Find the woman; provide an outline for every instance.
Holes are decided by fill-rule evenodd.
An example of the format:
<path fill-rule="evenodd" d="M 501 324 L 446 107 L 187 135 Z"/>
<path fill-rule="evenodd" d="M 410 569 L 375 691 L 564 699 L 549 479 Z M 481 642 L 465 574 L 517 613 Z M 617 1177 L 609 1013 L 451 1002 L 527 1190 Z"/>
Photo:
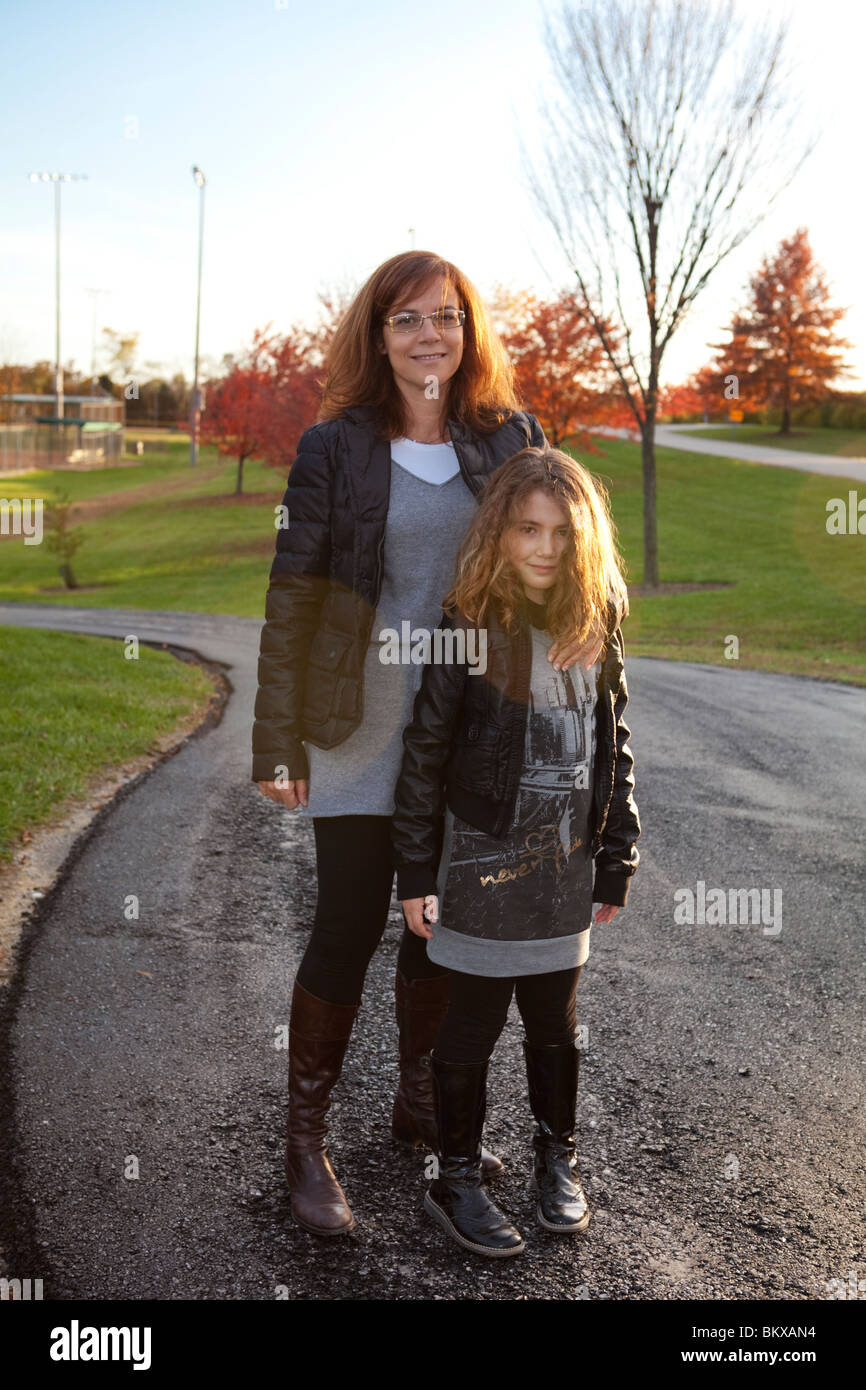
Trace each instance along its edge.
<path fill-rule="evenodd" d="M 393 885 L 390 839 L 393 793 L 402 754 L 402 729 L 409 722 L 423 667 L 415 661 L 390 662 L 394 634 L 434 628 L 453 573 L 458 544 L 476 510 L 476 499 L 495 468 L 523 447 L 547 443 L 537 419 L 519 409 L 510 366 L 474 287 L 455 266 L 430 252 L 414 251 L 392 257 L 373 273 L 341 320 L 329 353 L 320 420 L 303 434 L 284 497 L 288 525 L 278 533 L 262 631 L 251 774 L 266 797 L 314 817 L 318 895 L 312 932 L 295 979 L 291 1009 L 286 1170 L 294 1219 L 317 1235 L 337 1235 L 353 1229 L 354 1219 L 327 1153 L 326 1115 L 361 999 L 367 966 L 385 929 Z M 448 1002 L 449 972 L 427 959 L 423 940 L 404 929 L 395 981 L 401 1076 L 391 1122 L 395 1138 L 433 1150 L 437 1141 L 428 1055 Z M 572 640 L 555 643 L 550 654 L 564 667 L 596 655 Z M 501 1169 L 500 1161 L 484 1152 L 485 1174 Z"/>
<path fill-rule="evenodd" d="M 460 551 L 456 583 L 443 604 L 442 660 L 428 664 L 407 730 L 392 822 L 398 892 L 409 928 L 426 941 L 429 958 L 453 971 L 449 1007 L 432 1052 L 440 1167 L 424 1199 L 427 1212 L 463 1247 L 497 1259 L 522 1252 L 523 1238 L 482 1189 L 478 1147 L 485 1108 L 487 1067 L 515 993 L 526 1033 L 525 1053 L 530 1103 L 536 1122 L 533 1173 L 539 1223 L 548 1231 L 566 1235 L 587 1229 L 590 1212 L 579 1180 L 574 1132 L 579 1056 L 575 1048 L 577 983 L 588 955 L 593 899 L 602 905 L 594 921 L 611 922 L 625 902 L 639 859 L 636 843 L 640 833 L 625 712 L 628 700 L 619 624 L 629 607 L 603 489 L 575 459 L 556 449 L 526 448 L 504 464 L 491 480 Z M 591 672 L 555 672 L 545 654 L 552 634 L 603 635 L 604 657 Z M 480 629 L 486 633 L 487 669 L 476 679 L 466 655 L 480 644 L 469 638 Z"/>

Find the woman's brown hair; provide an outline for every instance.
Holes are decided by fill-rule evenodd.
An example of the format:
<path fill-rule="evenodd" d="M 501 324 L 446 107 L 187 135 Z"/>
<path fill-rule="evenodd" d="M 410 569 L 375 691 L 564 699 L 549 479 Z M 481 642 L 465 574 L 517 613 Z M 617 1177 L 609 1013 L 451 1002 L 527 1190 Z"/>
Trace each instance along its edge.
<path fill-rule="evenodd" d="M 547 626 L 553 638 L 572 637 L 584 643 L 590 636 L 603 640 L 609 628 L 608 598 L 615 603 L 618 625 L 629 612 L 628 597 L 605 487 L 578 461 L 560 449 L 529 447 L 512 456 L 491 475 L 480 497 L 479 506 L 458 552 L 456 582 L 443 601 L 443 608 L 453 614 L 458 607 L 470 621 L 482 627 L 492 606 L 506 631 L 516 631 L 523 592 L 521 581 L 508 559 L 501 542 L 506 531 L 517 522 L 521 503 L 536 489 L 547 494 L 564 508 L 570 527 L 570 540 L 547 601 Z"/>
<path fill-rule="evenodd" d="M 444 278 L 442 305 L 455 292 L 465 313 L 463 357 L 443 396 L 443 423 L 446 415 L 456 419 L 478 434 L 491 434 L 521 405 L 515 391 L 513 369 L 476 289 L 455 265 L 429 251 L 410 251 L 396 255 L 378 267 L 357 294 L 338 325 L 326 357 L 326 375 L 319 419 L 334 418 L 351 406 L 370 405 L 376 409 L 379 426 L 387 439 L 403 436 L 407 424 L 404 400 L 397 386 L 388 356 L 380 351 L 384 319 L 434 276 Z"/>

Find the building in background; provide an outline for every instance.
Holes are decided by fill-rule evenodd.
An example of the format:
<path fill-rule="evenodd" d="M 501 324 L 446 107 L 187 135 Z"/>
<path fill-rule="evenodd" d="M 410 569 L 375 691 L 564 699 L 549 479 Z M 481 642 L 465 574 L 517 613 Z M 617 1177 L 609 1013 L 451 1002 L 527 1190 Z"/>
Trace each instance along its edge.
<path fill-rule="evenodd" d="M 56 396 L 21 393 L 1 396 L 2 422 L 0 426 L 0 473 L 24 470 L 31 468 L 106 466 L 118 462 L 124 452 L 125 400 L 106 395 L 65 395 L 63 419 L 56 417 Z"/>

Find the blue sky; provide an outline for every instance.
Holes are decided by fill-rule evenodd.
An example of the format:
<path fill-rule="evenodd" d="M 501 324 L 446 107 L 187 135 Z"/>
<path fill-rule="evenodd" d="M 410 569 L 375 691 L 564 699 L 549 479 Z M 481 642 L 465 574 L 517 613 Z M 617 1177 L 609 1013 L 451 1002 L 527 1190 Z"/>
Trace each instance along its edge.
<path fill-rule="evenodd" d="M 27 182 L 30 170 L 52 169 L 89 175 L 63 190 L 62 290 L 63 358 L 90 367 L 93 288 L 100 289 L 97 326 L 140 333 L 139 364 L 192 373 L 198 194 L 189 169 L 196 162 L 207 176 L 201 351 L 215 363 L 269 321 L 278 329 L 315 314 L 317 288 L 365 278 L 380 261 L 408 247 L 411 225 L 417 246 L 435 250 L 459 264 L 484 293 L 497 281 L 546 293 L 569 280 L 533 210 L 521 173 L 518 130 L 530 145 L 541 133 L 535 103 L 548 75 L 538 0 L 367 0 L 287 0 L 214 0 L 120 4 L 2 0 L 3 72 L 0 113 L 0 359 L 54 358 L 53 195 L 48 185 Z M 819 146 L 776 209 L 716 275 L 669 351 L 664 376 L 678 381 L 704 361 L 760 257 L 801 224 L 807 226 L 838 303 L 854 306 L 841 330 L 855 342 L 852 386 L 865 386 L 866 306 L 863 269 L 861 68 L 866 26 L 862 10 L 844 0 L 788 0 L 806 121 L 822 134 Z M 777 13 L 775 0 L 749 7 Z"/>

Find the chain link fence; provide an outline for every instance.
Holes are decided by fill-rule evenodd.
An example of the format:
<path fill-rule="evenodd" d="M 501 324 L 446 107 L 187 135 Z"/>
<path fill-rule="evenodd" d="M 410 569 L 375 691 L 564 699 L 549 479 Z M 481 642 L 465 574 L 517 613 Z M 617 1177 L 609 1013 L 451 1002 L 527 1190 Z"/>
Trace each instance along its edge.
<path fill-rule="evenodd" d="M 120 461 L 124 445 L 123 426 L 97 423 L 57 425 L 42 425 L 26 423 L 0 424 L 0 474 L 35 469 L 64 467 L 68 465 L 91 466 L 105 466 Z"/>

